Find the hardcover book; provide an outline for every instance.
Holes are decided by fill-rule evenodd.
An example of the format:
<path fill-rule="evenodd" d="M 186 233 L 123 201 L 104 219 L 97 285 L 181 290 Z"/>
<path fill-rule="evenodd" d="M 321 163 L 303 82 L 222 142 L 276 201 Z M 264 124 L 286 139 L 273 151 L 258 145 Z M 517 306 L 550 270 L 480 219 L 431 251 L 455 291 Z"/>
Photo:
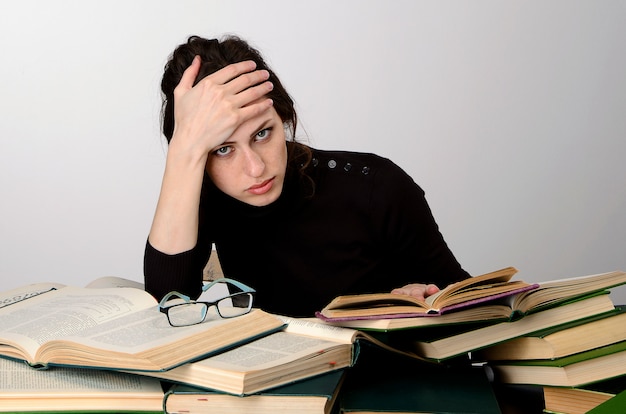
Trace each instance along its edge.
<path fill-rule="evenodd" d="M 508 322 L 502 322 L 474 329 L 448 329 L 444 327 L 432 330 L 428 338 L 416 331 L 415 337 L 423 337 L 413 342 L 414 350 L 417 354 L 426 358 L 440 361 L 479 350 L 514 338 L 548 328 L 558 326 L 595 315 L 616 313 L 615 307 L 608 292 L 595 293 L 590 296 L 577 299 L 557 306 L 524 316 L 520 319 Z"/>
<path fill-rule="evenodd" d="M 537 287 L 522 281 L 510 281 L 517 271 L 513 266 L 493 272 L 470 278 L 454 283 L 423 300 L 406 295 L 387 293 L 376 293 L 338 296 L 318 313 L 326 320 L 344 320 L 348 319 L 398 317 L 410 317 L 430 315 L 439 315 L 531 289 Z"/>
<path fill-rule="evenodd" d="M 574 414 L 585 414 L 590 410 L 605 402 L 626 389 L 626 376 L 618 377 L 579 387 L 566 387 L 544 386 L 543 391 L 546 411 L 552 412 Z"/>
<path fill-rule="evenodd" d="M 429 413 L 500 414 L 500 408 L 487 376 L 482 368 L 465 365 L 433 365 L 394 356 L 378 358 L 364 359 L 348 370 L 346 379 L 341 392 L 339 403 L 340 412 L 345 414 L 388 413 Z"/>
<path fill-rule="evenodd" d="M 284 331 L 274 333 L 220 354 L 180 366 L 164 372 L 143 372 L 142 374 L 156 377 L 174 382 L 236 395 L 248 395 L 307 378 L 352 366 L 358 359 L 362 341 L 367 343 L 390 354 L 397 354 L 410 359 L 421 359 L 415 354 L 392 346 L 374 337 L 362 332 L 350 329 L 326 325 L 314 318 L 306 319 L 281 317 L 286 324 Z"/>
<path fill-rule="evenodd" d="M 130 370 L 161 371 L 222 351 L 282 329 L 284 325 L 281 319 L 258 309 L 239 317 L 227 319 L 209 315 L 205 322 L 195 325 L 175 328 L 169 325 L 166 316 L 158 311 L 156 299 L 143 290 L 131 287 L 117 288 L 86 288 L 66 286 L 30 297 L 0 308 L 0 356 L 27 361 L 32 366 L 62 365 Z"/>
<path fill-rule="evenodd" d="M 474 359 L 481 360 L 554 359 L 600 347 L 626 340 L 626 306 L 616 306 L 617 313 L 602 314 L 572 322 L 561 326 L 553 327 L 531 334 L 513 339 L 504 342 L 484 349 L 473 354 Z"/>
<path fill-rule="evenodd" d="M 111 371 L 75 368 L 55 367 L 48 370 L 35 370 L 22 362 L 6 359 L 0 359 L 0 412 L 92 412 L 141 413 L 148 412 L 157 413 L 161 412 L 164 393 L 159 380 Z"/>
<path fill-rule="evenodd" d="M 602 403 L 589 411 L 587 414 L 611 414 L 622 413 L 626 412 L 626 391 L 623 391 L 608 400 Z"/>
<path fill-rule="evenodd" d="M 250 413 L 259 414 L 330 414 L 334 406 L 344 378 L 345 370 L 338 370 L 298 381 L 247 396 L 238 396 L 215 391 L 180 385 L 176 385 L 165 394 L 164 407 L 166 413 L 239 414 L 246 414 Z"/>
<path fill-rule="evenodd" d="M 586 296 L 609 289 L 616 286 L 626 284 L 626 272 L 618 271 L 543 282 L 523 288 L 521 292 L 510 292 L 503 297 L 466 308 L 457 309 L 453 312 L 440 314 L 414 313 L 389 314 L 388 310 L 392 305 L 380 305 L 365 302 L 354 309 L 348 308 L 318 312 L 316 316 L 328 323 L 357 329 L 372 330 L 394 330 L 480 322 L 512 321 L 571 300 L 580 297 Z M 380 314 L 361 315 L 349 314 L 353 312 L 360 312 L 361 307 L 365 308 L 369 307 Z M 410 297 L 405 295 L 392 295 L 402 297 L 410 302 Z M 360 294 L 349 300 L 356 302 Z M 478 283 L 474 288 L 481 288 Z M 338 298 L 338 303 L 343 300 Z"/>
<path fill-rule="evenodd" d="M 550 360 L 525 360 L 489 362 L 489 366 L 493 369 L 497 381 L 510 384 L 529 384 L 549 386 L 578 387 L 620 376 L 626 375 L 626 340 L 618 343 L 561 358 Z"/>

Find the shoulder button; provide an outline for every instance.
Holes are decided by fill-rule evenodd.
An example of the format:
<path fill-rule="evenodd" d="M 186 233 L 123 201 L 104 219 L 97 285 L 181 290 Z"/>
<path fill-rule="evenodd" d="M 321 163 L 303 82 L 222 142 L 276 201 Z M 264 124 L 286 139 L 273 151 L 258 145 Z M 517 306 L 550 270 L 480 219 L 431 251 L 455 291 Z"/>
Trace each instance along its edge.
<path fill-rule="evenodd" d="M 344 167 L 344 171 L 349 172 L 351 170 L 352 166 L 352 164 L 348 162 L 349 163 L 346 163 Z"/>
<path fill-rule="evenodd" d="M 328 161 L 328 164 L 327 164 L 330 169 L 332 169 L 336 168 L 337 164 L 337 162 L 336 161 L 331 159 L 331 160 Z"/>
<path fill-rule="evenodd" d="M 365 166 L 361 169 L 361 173 L 365 175 L 368 175 L 370 171 L 370 167 L 366 166 Z"/>

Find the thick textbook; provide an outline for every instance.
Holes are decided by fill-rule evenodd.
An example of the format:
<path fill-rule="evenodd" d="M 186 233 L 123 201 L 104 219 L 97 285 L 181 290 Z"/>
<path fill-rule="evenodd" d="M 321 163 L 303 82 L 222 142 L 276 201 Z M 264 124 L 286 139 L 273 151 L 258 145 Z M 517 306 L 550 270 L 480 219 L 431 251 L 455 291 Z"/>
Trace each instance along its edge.
<path fill-rule="evenodd" d="M 618 343 L 557 359 L 551 360 L 531 360 L 497 361 L 488 363 L 494 373 L 496 380 L 502 383 L 515 384 L 530 384 L 548 386 L 578 387 L 616 377 L 626 375 L 626 340 Z"/>
<path fill-rule="evenodd" d="M 279 317 L 287 324 L 284 331 L 276 332 L 223 353 L 190 363 L 162 372 L 141 373 L 178 383 L 238 395 L 248 395 L 303 379 L 352 366 L 358 358 L 361 341 L 365 341 L 388 352 L 418 359 L 417 355 L 393 347 L 365 333 L 350 329 L 326 325 L 314 318 L 303 319 L 283 317 Z"/>
<path fill-rule="evenodd" d="M 579 299 L 534 313 L 529 314 L 517 320 L 493 324 L 475 329 L 450 330 L 445 327 L 433 330 L 436 334 L 431 333 L 431 338 L 423 338 L 413 342 L 415 352 L 426 358 L 440 361 L 478 350 L 517 337 L 544 329 L 561 325 L 577 320 L 605 313 L 615 313 L 615 307 L 607 291 Z"/>
<path fill-rule="evenodd" d="M 545 406 L 546 411 L 550 412 L 574 414 L 585 414 L 590 410 L 605 402 L 626 389 L 626 376 L 618 377 L 579 387 L 566 387 L 544 386 L 543 390 Z"/>
<path fill-rule="evenodd" d="M 623 391 L 606 401 L 601 404 L 590 410 L 587 414 L 611 414 L 622 413 L 626 412 L 626 391 Z"/>
<path fill-rule="evenodd" d="M 626 284 L 626 272 L 618 271 L 604 273 L 550 281 L 538 283 L 538 287 L 498 299 L 494 302 L 485 302 L 477 306 L 429 317 L 429 315 L 418 317 L 398 317 L 398 315 L 381 318 L 373 316 L 369 317 L 327 317 L 320 312 L 316 315 L 321 319 L 329 323 L 356 329 L 393 330 L 479 322 L 513 320 L 550 308 L 578 297 L 582 297 L 617 286 Z"/>
<path fill-rule="evenodd" d="M 423 300 L 406 295 L 387 293 L 375 293 L 337 296 L 318 313 L 327 320 L 338 319 L 382 318 L 394 316 L 399 317 L 411 317 L 429 315 L 437 315 L 471 306 L 537 287 L 522 281 L 510 281 L 517 271 L 514 267 L 509 267 L 497 271 L 463 280 L 452 284 Z"/>
<path fill-rule="evenodd" d="M 524 336 L 512 339 L 489 347 L 475 353 L 473 357 L 478 360 L 554 359 L 600 347 L 626 340 L 626 306 L 616 306 L 616 313 L 603 314 L 575 321 L 568 324 L 550 328 Z"/>
<path fill-rule="evenodd" d="M 500 409 L 497 400 L 487 376 L 482 368 L 465 365 L 431 365 L 394 356 L 368 359 L 364 358 L 348 371 L 339 399 L 339 411 L 345 414 L 360 413 L 429 413 L 500 414 Z"/>
<path fill-rule="evenodd" d="M 0 308 L 0 356 L 23 360 L 34 366 L 63 365 L 131 370 L 161 371 L 225 350 L 281 329 L 285 325 L 279 318 L 258 309 L 240 317 L 228 319 L 210 317 L 203 323 L 187 327 L 171 328 L 165 315 L 158 311 L 156 299 L 143 290 L 129 287 L 119 288 L 86 288 L 68 286 L 35 295 Z"/>
<path fill-rule="evenodd" d="M 70 411 L 93 412 L 99 411 L 126 412 L 161 412 L 164 393 L 159 380 L 111 371 L 75 368 L 55 367 L 48 370 L 35 370 L 22 362 L 6 359 L 0 359 L 0 412 L 51 412 Z"/>
<path fill-rule="evenodd" d="M 175 385 L 165 394 L 163 407 L 166 413 L 239 414 L 277 414 L 330 414 L 334 406 L 344 378 L 345 370 L 339 370 L 305 379 L 248 396 L 237 396 L 214 391 L 179 385 Z"/>

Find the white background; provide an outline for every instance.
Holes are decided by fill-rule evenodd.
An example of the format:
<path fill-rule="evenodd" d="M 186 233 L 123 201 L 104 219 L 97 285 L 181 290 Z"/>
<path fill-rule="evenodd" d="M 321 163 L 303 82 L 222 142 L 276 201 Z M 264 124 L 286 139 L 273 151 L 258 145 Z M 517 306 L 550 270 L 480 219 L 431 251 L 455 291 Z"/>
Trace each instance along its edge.
<path fill-rule="evenodd" d="M 149 0 L 81 1 L 14 0 L 0 4 L 0 190 L 0 290 L 33 282 L 52 281 L 82 285 L 99 276 L 114 275 L 142 281 L 143 250 L 159 190 L 166 149 L 159 132 L 159 80 L 168 54 L 191 34 L 213 37 L 232 32 L 249 40 L 261 50 L 297 102 L 302 124 L 299 136 L 318 148 L 375 152 L 395 160 L 423 187 L 446 240 L 464 267 L 474 275 L 511 265 L 519 268 L 519 279 L 537 281 L 626 269 L 626 174 L 623 162 L 626 151 L 626 1 L 481 1 L 269 0 L 189 1 Z M 626 291 L 621 288 L 612 293 L 617 302 L 626 304 Z"/>

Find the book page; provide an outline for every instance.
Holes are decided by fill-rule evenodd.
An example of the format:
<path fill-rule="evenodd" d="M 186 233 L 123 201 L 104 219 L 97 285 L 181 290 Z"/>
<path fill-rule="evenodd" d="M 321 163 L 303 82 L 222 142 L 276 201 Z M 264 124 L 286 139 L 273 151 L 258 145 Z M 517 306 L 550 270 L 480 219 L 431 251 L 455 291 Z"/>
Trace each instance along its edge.
<path fill-rule="evenodd" d="M 212 309 L 202 323 L 181 327 L 170 327 L 167 317 L 159 311 L 156 301 L 150 294 L 142 290 L 127 288 L 96 289 L 68 287 L 0 309 L 0 354 L 15 358 L 26 359 L 31 365 L 81 365 L 87 367 L 105 367 L 122 369 L 159 370 L 181 364 L 190 360 L 283 327 L 282 320 L 257 308 L 237 318 L 223 319 Z M 18 345 L 28 346 L 30 355 L 14 352 Z M 36 354 L 31 350 L 38 347 Z"/>
<path fill-rule="evenodd" d="M 355 339 L 357 332 L 356 330 L 327 324 L 317 318 L 292 318 L 284 316 L 280 316 L 278 317 L 288 324 L 284 331 L 298 334 L 311 336 L 344 343 L 353 343 Z"/>
<path fill-rule="evenodd" d="M 36 370 L 21 362 L 5 359 L 0 359 L 0 402 L 4 399 L 20 396 L 41 398 L 48 395 L 71 397 L 99 394 L 118 394 L 162 393 L 160 382 L 152 378 L 103 370 L 96 370 L 76 368 L 64 368 L 58 367 L 48 370 Z"/>
<path fill-rule="evenodd" d="M 170 343 L 178 338 L 183 339 L 194 333 L 208 330 L 215 326 L 228 323 L 229 320 L 210 315 L 202 324 L 174 328 L 170 326 L 165 315 L 159 312 L 155 300 L 146 292 L 129 288 L 93 289 L 68 287 L 44 297 L 35 298 L 31 300 L 46 299 L 31 303 L 22 302 L 0 310 L 0 337 L 12 334 L 20 335 L 33 341 L 40 345 L 58 339 L 64 339 L 106 350 L 121 350 L 125 352 L 138 352 L 148 348 Z"/>
<path fill-rule="evenodd" d="M 271 368 L 302 358 L 309 357 L 308 360 L 315 355 L 324 353 L 328 350 L 342 345 L 337 342 L 309 336 L 280 331 L 214 356 L 170 370 L 170 372 L 185 369 L 190 365 L 197 365 L 203 367 L 222 369 L 227 371 L 244 372 L 260 370 Z M 343 344 L 349 347 L 351 351 L 351 345 Z"/>
<path fill-rule="evenodd" d="M 80 334 L 93 328 L 149 307 L 155 307 L 155 300 L 145 292 L 128 289 L 90 289 L 70 287 L 65 287 L 61 289 L 31 297 L 0 309 L 0 344 L 15 342 L 23 346 L 32 355 L 23 357 L 29 359 L 34 357 L 35 351 L 40 345 L 52 340 Z M 120 324 L 114 321 L 115 326 Z"/>
<path fill-rule="evenodd" d="M 472 277 L 449 285 L 445 288 L 425 299 L 426 303 L 430 305 L 437 310 L 442 307 L 448 305 L 447 301 L 449 297 L 453 296 L 466 291 L 477 290 L 479 291 L 492 285 L 503 284 L 510 281 L 510 280 L 517 271 L 514 267 L 508 267 L 496 271 L 485 274 Z"/>
<path fill-rule="evenodd" d="M 114 276 L 104 276 L 106 277 L 101 277 L 94 280 L 84 287 L 91 288 L 124 288 L 129 287 L 144 290 L 144 285 L 143 283 L 128 279 Z"/>
<path fill-rule="evenodd" d="M 621 271 L 614 271 L 611 272 L 575 277 L 540 282 L 540 286 L 543 288 L 563 286 L 568 286 L 575 290 L 579 286 L 584 286 L 588 289 L 591 289 L 596 286 L 603 287 L 611 287 L 623 284 L 626 282 L 626 273 Z"/>
<path fill-rule="evenodd" d="M 4 292 L 0 292 L 0 308 L 11 305 L 20 301 L 34 297 L 44 293 L 63 288 L 65 285 L 58 283 L 40 283 L 23 286 Z"/>

